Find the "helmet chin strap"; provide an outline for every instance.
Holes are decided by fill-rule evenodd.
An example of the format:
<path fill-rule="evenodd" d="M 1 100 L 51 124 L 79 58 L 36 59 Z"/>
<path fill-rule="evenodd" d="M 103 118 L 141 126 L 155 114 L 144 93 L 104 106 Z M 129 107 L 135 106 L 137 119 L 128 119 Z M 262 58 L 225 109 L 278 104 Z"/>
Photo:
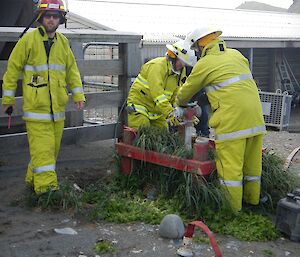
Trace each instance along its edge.
<path fill-rule="evenodd" d="M 174 73 L 178 75 L 180 75 L 181 71 L 179 70 L 178 72 L 175 68 L 175 64 L 176 60 L 170 60 L 171 68 Z"/>

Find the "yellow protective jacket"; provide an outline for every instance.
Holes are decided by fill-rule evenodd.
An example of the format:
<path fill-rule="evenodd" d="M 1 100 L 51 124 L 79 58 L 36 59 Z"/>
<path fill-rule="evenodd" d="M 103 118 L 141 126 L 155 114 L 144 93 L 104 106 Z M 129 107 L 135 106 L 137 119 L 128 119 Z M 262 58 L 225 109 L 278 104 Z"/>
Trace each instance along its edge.
<path fill-rule="evenodd" d="M 257 87 L 252 77 L 248 61 L 240 52 L 234 49 L 226 48 L 225 42 L 219 39 L 216 39 L 208 44 L 203 50 L 201 58 L 194 67 L 191 73 L 184 84 L 180 89 L 177 95 L 176 103 L 179 105 L 185 105 L 189 99 L 202 88 L 205 88 L 213 113 L 209 121 L 210 126 L 215 129 L 215 139 L 220 142 L 226 140 L 241 139 L 256 135 L 265 133 L 265 126 L 262 112 L 262 108 Z"/>
<path fill-rule="evenodd" d="M 185 79 L 186 73 L 184 67 L 180 75 L 173 73 L 170 62 L 169 62 L 166 57 L 158 57 L 148 62 L 143 65 L 140 72 L 131 87 L 128 96 L 127 105 L 129 106 L 133 104 L 136 111 L 146 116 L 150 119 L 157 119 L 161 117 L 167 117 L 168 115 L 173 109 L 172 105 L 175 101 L 176 94 L 180 85 L 182 84 L 181 80 Z"/>
<path fill-rule="evenodd" d="M 10 56 L 8 63 L 7 70 L 3 78 L 3 93 L 2 104 L 9 105 L 13 105 L 15 93 L 17 85 L 17 81 L 21 72 L 23 77 L 22 87 L 23 91 L 23 119 L 29 121 L 39 121 L 46 122 L 65 119 L 65 106 L 68 101 L 68 92 L 67 85 L 70 87 L 73 97 L 74 102 L 85 101 L 80 74 L 73 54 L 70 48 L 68 40 L 65 36 L 60 33 L 56 32 L 48 58 L 47 56 L 44 44 L 48 41 L 48 36 L 43 27 L 39 27 L 31 32 L 25 34 L 17 43 Z"/>

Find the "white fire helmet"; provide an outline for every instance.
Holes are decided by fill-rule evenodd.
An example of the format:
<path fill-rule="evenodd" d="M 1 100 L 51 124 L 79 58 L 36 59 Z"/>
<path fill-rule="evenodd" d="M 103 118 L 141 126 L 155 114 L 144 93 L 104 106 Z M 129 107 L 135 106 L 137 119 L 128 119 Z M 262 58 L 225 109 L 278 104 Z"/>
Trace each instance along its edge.
<path fill-rule="evenodd" d="M 190 49 L 194 50 L 197 48 L 196 41 L 210 34 L 215 33 L 216 37 L 220 36 L 222 33 L 222 31 L 214 28 L 207 27 L 203 27 L 201 28 L 197 28 L 192 31 L 188 33 L 185 39 L 189 45 L 190 47 Z"/>
<path fill-rule="evenodd" d="M 172 44 L 168 44 L 166 45 L 167 49 L 168 49 L 167 54 L 169 57 L 174 58 L 176 57 L 184 63 L 185 65 L 193 67 L 196 63 L 197 62 L 197 58 L 195 52 L 191 50 L 190 49 L 188 43 L 184 40 L 180 40 Z M 174 55 L 171 54 L 173 53 Z"/>

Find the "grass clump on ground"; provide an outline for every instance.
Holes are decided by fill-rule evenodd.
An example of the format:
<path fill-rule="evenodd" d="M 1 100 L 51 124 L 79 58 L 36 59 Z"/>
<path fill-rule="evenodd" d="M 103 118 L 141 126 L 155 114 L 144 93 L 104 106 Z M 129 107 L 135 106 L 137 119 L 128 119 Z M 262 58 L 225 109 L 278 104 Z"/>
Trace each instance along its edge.
<path fill-rule="evenodd" d="M 73 187 L 72 183 L 68 181 L 65 181 L 60 185 L 59 190 L 51 190 L 45 193 L 38 195 L 34 192 L 32 188 L 27 188 L 26 192 L 22 198 L 15 201 L 12 205 L 17 205 L 19 204 L 31 208 L 38 207 L 42 209 L 61 210 L 68 210 L 72 209 L 76 212 L 82 207 L 81 194 Z"/>
<path fill-rule="evenodd" d="M 293 170 L 289 170 L 285 171 L 284 168 L 284 161 L 277 155 L 272 151 L 266 151 L 263 155 L 262 162 L 263 166 L 261 190 L 261 197 L 264 197 L 266 199 L 266 203 L 262 205 L 269 210 L 274 212 L 276 210 L 277 202 L 281 199 L 285 197 L 288 192 L 292 192 L 295 188 L 300 187 L 300 178 L 295 174 Z"/>
<path fill-rule="evenodd" d="M 116 250 L 113 245 L 112 243 L 107 240 L 104 240 L 102 239 L 97 242 L 96 243 L 94 247 L 95 253 L 98 254 L 107 254 L 105 253 L 111 254 L 115 252 Z"/>
<path fill-rule="evenodd" d="M 30 200 L 30 206 L 38 206 L 43 208 L 66 209 L 71 208 L 92 220 L 103 220 L 124 223 L 139 221 L 151 224 L 159 224 L 164 216 L 171 213 L 180 215 L 186 223 L 192 220 L 202 219 L 209 227 L 214 232 L 233 236 L 241 240 L 254 241 L 263 241 L 276 239 L 279 235 L 269 217 L 261 214 L 274 214 L 278 200 L 282 198 L 295 187 L 300 187 L 299 178 L 291 172 L 283 172 L 283 162 L 276 154 L 267 151 L 263 155 L 262 192 L 262 197 L 267 199 L 264 203 L 257 207 L 255 211 L 246 208 L 238 214 L 232 213 L 220 187 L 216 172 L 207 177 L 203 177 L 191 172 L 184 172 L 148 163 L 138 161 L 134 161 L 134 170 L 129 176 L 118 173 L 109 181 L 97 181 L 88 185 L 79 185 L 83 189 L 79 191 L 71 184 L 61 185 L 59 191 L 48 193 Z M 145 150 L 152 150 L 187 158 L 191 157 L 192 153 L 183 148 L 183 143 L 178 135 L 169 133 L 164 130 L 145 128 L 139 131 L 135 144 Z"/>

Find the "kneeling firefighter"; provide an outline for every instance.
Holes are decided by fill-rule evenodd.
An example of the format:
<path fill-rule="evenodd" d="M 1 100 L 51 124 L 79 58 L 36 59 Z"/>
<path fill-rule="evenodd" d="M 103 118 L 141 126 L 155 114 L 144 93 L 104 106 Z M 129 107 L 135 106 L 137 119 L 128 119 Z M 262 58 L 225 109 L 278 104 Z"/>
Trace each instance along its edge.
<path fill-rule="evenodd" d="M 128 126 L 137 129 L 144 126 L 149 126 L 151 125 L 162 128 L 168 128 L 168 120 L 171 125 L 175 125 L 176 119 L 173 113 L 174 108 L 173 105 L 179 86 L 186 80 L 186 71 L 185 66 L 194 66 L 197 61 L 194 51 L 190 50 L 187 43 L 183 40 L 181 40 L 171 45 L 166 45 L 167 49 L 166 57 L 159 57 L 149 61 L 143 65 L 139 74 L 132 85 L 129 92 L 127 101 L 128 121 Z"/>

